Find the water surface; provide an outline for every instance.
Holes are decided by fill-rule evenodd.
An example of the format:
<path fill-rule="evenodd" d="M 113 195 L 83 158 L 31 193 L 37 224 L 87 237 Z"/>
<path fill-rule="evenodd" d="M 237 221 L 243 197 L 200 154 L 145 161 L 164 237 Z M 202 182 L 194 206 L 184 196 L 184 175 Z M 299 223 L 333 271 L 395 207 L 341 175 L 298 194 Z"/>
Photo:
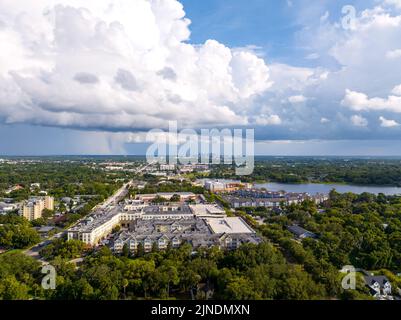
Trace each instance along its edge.
<path fill-rule="evenodd" d="M 329 193 L 332 189 L 336 189 L 340 193 L 344 193 L 351 192 L 357 194 L 361 194 L 365 192 L 376 194 L 382 193 L 386 195 L 401 195 L 401 187 L 368 186 L 347 185 L 341 184 L 317 184 L 313 183 L 309 184 L 294 184 L 272 183 L 267 183 L 265 184 L 254 184 L 255 188 L 264 188 L 271 191 L 278 191 L 295 192 L 299 193 L 306 192 L 312 195 L 319 193 Z"/>

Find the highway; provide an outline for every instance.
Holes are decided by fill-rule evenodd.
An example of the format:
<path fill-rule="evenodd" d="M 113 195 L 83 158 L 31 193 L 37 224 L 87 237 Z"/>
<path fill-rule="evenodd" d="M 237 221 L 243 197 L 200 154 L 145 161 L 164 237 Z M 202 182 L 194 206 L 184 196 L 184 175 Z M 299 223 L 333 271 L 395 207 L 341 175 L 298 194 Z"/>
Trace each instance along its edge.
<path fill-rule="evenodd" d="M 129 188 L 129 187 L 133 185 L 133 180 L 132 180 L 125 184 L 109 198 L 99 206 L 95 207 L 95 211 L 97 209 L 105 209 L 111 205 L 116 205 L 121 199 L 125 197 L 128 192 Z M 137 169 L 135 173 L 137 174 L 142 172 L 148 168 L 153 163 L 149 163 Z"/>
<path fill-rule="evenodd" d="M 131 186 L 133 182 L 132 180 L 125 184 L 110 197 L 106 200 L 100 205 L 94 208 L 97 209 L 105 209 L 110 206 L 113 205 L 118 204 L 118 203 L 121 199 L 125 197 L 128 192 L 130 186 Z"/>

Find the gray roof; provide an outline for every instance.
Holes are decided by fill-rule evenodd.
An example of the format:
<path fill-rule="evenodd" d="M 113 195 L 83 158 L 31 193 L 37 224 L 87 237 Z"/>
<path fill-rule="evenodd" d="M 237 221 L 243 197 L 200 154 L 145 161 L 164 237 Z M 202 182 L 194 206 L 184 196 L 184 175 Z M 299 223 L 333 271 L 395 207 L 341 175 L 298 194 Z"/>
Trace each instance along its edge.
<path fill-rule="evenodd" d="M 54 229 L 56 228 L 52 226 L 45 226 L 41 227 L 39 230 L 38 228 L 38 232 L 42 233 L 46 233 L 53 230 Z"/>
<path fill-rule="evenodd" d="M 380 286 L 381 288 L 384 287 L 385 284 L 389 282 L 388 278 L 385 276 L 364 276 L 365 281 L 368 286 L 372 286 L 373 284 L 377 282 Z"/>
<path fill-rule="evenodd" d="M 210 247 L 217 244 L 223 237 L 228 236 L 242 243 L 259 243 L 260 239 L 253 234 L 235 234 L 231 235 L 221 234 L 213 234 L 207 224 L 203 219 L 193 218 L 189 220 L 185 219 L 177 220 L 166 220 L 162 221 L 156 220 L 138 220 L 134 222 L 130 231 L 125 230 L 120 233 L 115 240 L 115 242 L 122 243 L 127 243 L 131 240 L 135 240 L 141 242 L 148 240 L 155 242 L 162 238 L 164 238 L 169 241 L 176 239 L 182 242 L 189 242 L 195 247 Z M 161 226 L 165 228 L 165 230 L 159 230 L 156 226 Z"/>
<path fill-rule="evenodd" d="M 311 237 L 316 237 L 316 234 L 313 233 L 297 225 L 293 225 L 286 228 L 292 233 L 299 237 L 303 235 L 305 235 Z"/>

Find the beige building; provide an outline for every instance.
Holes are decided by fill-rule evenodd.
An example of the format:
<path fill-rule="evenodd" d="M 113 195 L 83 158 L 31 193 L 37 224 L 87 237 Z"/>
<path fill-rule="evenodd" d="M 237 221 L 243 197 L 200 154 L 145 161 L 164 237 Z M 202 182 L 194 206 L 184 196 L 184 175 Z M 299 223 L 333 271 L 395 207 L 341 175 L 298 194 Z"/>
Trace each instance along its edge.
<path fill-rule="evenodd" d="M 44 203 L 45 209 L 52 210 L 54 210 L 54 198 L 50 196 L 45 196 L 44 199 Z"/>
<path fill-rule="evenodd" d="M 44 196 L 46 197 L 33 198 L 29 200 L 23 205 L 22 210 L 22 216 L 28 220 L 30 221 L 38 219 L 42 217 L 42 213 L 44 209 L 53 210 L 54 210 L 54 198 L 49 196 Z"/>
<path fill-rule="evenodd" d="M 145 194 L 138 194 L 135 199 L 144 202 L 150 202 L 159 197 L 163 198 L 169 201 L 175 195 L 181 196 L 180 197 L 180 201 L 182 202 L 190 200 L 195 200 L 197 197 L 197 195 L 191 192 L 170 192 L 168 193 Z"/>

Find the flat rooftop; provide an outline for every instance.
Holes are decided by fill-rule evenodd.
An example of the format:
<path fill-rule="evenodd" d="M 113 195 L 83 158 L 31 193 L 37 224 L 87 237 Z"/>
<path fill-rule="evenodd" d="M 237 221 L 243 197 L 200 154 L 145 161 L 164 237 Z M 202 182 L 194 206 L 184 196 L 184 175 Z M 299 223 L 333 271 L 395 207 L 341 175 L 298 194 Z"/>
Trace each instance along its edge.
<path fill-rule="evenodd" d="M 175 195 L 184 196 L 184 197 L 186 196 L 190 197 L 191 196 L 196 196 L 194 193 L 190 192 L 158 192 L 160 193 L 148 194 L 137 194 L 136 196 L 137 198 L 144 197 L 154 197 L 158 196 L 165 197 L 163 196 L 170 197 L 171 197 Z"/>
<path fill-rule="evenodd" d="M 189 207 L 193 213 L 194 215 L 198 216 L 217 215 L 225 215 L 225 210 L 215 204 L 199 204 L 195 205 L 189 205 Z"/>
<path fill-rule="evenodd" d="M 214 218 L 206 219 L 206 221 L 213 233 L 220 234 L 224 233 L 229 234 L 251 234 L 255 233 L 241 218 L 237 217 L 229 217 L 225 218 Z"/>
<path fill-rule="evenodd" d="M 101 226 L 110 220 L 115 216 L 121 214 L 121 212 L 118 207 L 112 207 L 111 209 L 107 209 L 99 212 L 99 211 L 91 214 L 72 228 L 68 229 L 68 231 L 89 232 L 90 232 Z"/>

